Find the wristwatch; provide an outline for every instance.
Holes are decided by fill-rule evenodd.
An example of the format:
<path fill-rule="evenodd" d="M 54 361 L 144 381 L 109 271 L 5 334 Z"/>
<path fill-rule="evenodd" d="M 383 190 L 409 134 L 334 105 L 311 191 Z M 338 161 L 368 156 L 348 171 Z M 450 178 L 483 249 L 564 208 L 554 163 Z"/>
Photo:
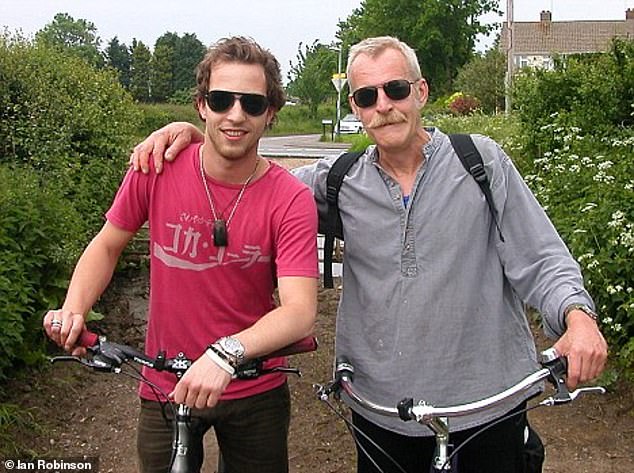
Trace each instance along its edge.
<path fill-rule="evenodd" d="M 564 321 L 566 321 L 567 317 L 571 311 L 575 310 L 579 310 L 585 313 L 589 317 L 596 322 L 598 321 L 598 316 L 596 312 L 586 304 L 572 304 L 567 306 L 564 312 Z"/>
<path fill-rule="evenodd" d="M 245 349 L 241 342 L 236 338 L 229 336 L 218 339 L 215 343 L 215 345 L 218 345 L 223 352 L 230 358 L 231 363 L 234 368 L 243 363 L 244 361 Z"/>

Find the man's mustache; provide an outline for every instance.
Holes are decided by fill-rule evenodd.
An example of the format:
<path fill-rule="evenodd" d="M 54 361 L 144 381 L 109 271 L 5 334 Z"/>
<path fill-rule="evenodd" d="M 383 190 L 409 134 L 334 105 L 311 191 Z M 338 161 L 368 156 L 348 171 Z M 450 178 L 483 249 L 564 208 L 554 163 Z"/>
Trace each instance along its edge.
<path fill-rule="evenodd" d="M 368 124 L 366 128 L 372 129 L 377 128 L 388 125 L 408 122 L 406 116 L 401 112 L 397 110 L 391 110 L 388 114 L 383 114 L 377 113 Z"/>

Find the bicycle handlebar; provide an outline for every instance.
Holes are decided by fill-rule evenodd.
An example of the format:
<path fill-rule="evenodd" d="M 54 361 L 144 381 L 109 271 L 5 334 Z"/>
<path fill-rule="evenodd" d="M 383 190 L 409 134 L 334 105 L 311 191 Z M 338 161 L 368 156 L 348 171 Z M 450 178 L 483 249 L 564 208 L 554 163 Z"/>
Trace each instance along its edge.
<path fill-rule="evenodd" d="M 153 358 L 129 346 L 111 342 L 105 338 L 85 329 L 78 338 L 77 345 L 85 348 L 93 355 L 90 359 L 73 356 L 59 356 L 51 358 L 51 362 L 66 361 L 75 361 L 98 371 L 118 372 L 123 364 L 130 360 L 158 371 L 167 371 L 176 374 L 179 379 L 191 365 L 192 361 L 181 353 L 175 358 L 165 358 L 165 352 L 161 352 Z M 279 366 L 267 369 L 263 368 L 263 362 L 269 359 L 314 351 L 318 345 L 317 339 L 311 335 L 292 344 L 261 357 L 249 360 L 237 367 L 235 376 L 240 379 L 251 379 L 273 371 L 279 371 L 297 374 L 301 376 L 300 370 Z"/>
<path fill-rule="evenodd" d="M 130 360 L 158 371 L 165 371 L 173 373 L 180 379 L 193 362 L 181 352 L 175 358 L 166 358 L 164 351 L 159 352 L 157 356 L 153 358 L 129 346 L 110 342 L 105 337 L 101 337 L 85 329 L 78 338 L 77 345 L 84 348 L 92 354 L 91 358 L 64 355 L 51 358 L 51 362 L 66 361 L 74 361 L 99 371 L 120 373 L 123 364 Z M 170 473 L 190 473 L 194 470 L 187 452 L 196 448 L 192 443 L 189 426 L 191 415 L 191 409 L 184 404 L 180 404 L 173 410 L 174 414 L 172 456 L 169 469 Z M 299 370 L 283 366 L 263 367 L 264 360 L 313 351 L 317 349 L 317 341 L 315 337 L 310 336 L 265 356 L 247 361 L 236 368 L 235 376 L 240 379 L 252 379 L 268 373 L 275 372 L 293 373 L 301 376 Z"/>
<path fill-rule="evenodd" d="M 546 405 L 552 405 L 570 402 L 577 398 L 580 394 L 593 392 L 602 394 L 606 392 L 605 388 L 598 386 L 580 388 L 570 392 L 566 386 L 564 378 L 567 368 L 567 363 L 565 358 L 557 356 L 553 348 L 542 352 L 542 368 L 526 377 L 504 391 L 481 400 L 454 406 L 436 407 L 422 400 L 415 405 L 413 398 L 406 398 L 402 400 L 394 407 L 380 405 L 368 399 L 353 386 L 354 366 L 345 358 L 337 359 L 335 370 L 335 379 L 324 386 L 318 386 L 317 395 L 322 401 L 326 401 L 331 394 L 336 395 L 342 390 L 357 404 L 373 412 L 390 417 L 398 417 L 405 421 L 414 420 L 423 424 L 430 424 L 437 418 L 463 416 L 484 410 L 515 396 L 547 378 L 557 389 L 557 393 L 544 400 L 539 404 Z"/>

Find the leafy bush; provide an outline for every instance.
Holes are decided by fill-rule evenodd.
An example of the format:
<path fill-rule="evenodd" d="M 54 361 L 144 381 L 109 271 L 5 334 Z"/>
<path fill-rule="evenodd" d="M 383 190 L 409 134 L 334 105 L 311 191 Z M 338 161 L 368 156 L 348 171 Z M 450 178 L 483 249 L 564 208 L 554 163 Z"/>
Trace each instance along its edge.
<path fill-rule="evenodd" d="M 460 92 L 452 95 L 448 101 L 447 108 L 455 115 L 462 116 L 466 115 L 470 115 L 474 113 L 480 109 L 480 103 L 478 99 L 472 96 L 466 95 Z"/>
<path fill-rule="evenodd" d="M 195 89 L 182 89 L 177 91 L 172 95 L 168 101 L 171 104 L 182 105 L 191 107 L 194 102 Z"/>
<path fill-rule="evenodd" d="M 430 120 L 433 120 L 439 117 L 450 115 L 447 105 L 449 102 L 449 96 L 442 96 L 433 101 L 428 101 L 425 105 L 421 112 L 423 116 L 424 120 L 423 121 L 424 123 Z"/>
<path fill-rule="evenodd" d="M 79 211 L 84 219 L 83 230 L 75 237 L 86 240 L 102 225 L 102 211 L 108 206 L 126 165 L 126 158 L 132 144 L 132 133 L 137 127 L 139 116 L 131 98 L 120 86 L 113 71 L 96 71 L 79 58 L 41 46 L 34 46 L 22 40 L 0 37 L 0 163 L 17 164 L 35 169 L 57 186 Z"/>
<path fill-rule="evenodd" d="M 554 70 L 526 69 L 514 78 L 513 103 L 524 129 L 527 149 L 530 153 L 539 155 L 554 149 L 556 139 L 550 126 L 555 119 L 560 126 L 573 127 L 578 128 L 581 135 L 607 136 L 613 133 L 613 129 L 634 125 L 631 105 L 634 101 L 634 41 L 615 41 L 609 53 L 593 55 L 589 57 L 574 57 L 557 61 Z"/>
<path fill-rule="evenodd" d="M 559 63 L 553 72 L 540 70 L 526 72 L 515 81 L 515 104 L 521 124 L 526 156 L 535 156 L 532 160 L 524 161 L 526 178 L 584 270 L 587 285 L 596 302 L 615 363 L 614 374 L 634 380 L 634 267 L 631 263 L 634 258 L 634 162 L 631 157 L 634 145 L 634 42 L 615 41 L 609 53 L 575 58 Z"/>
<path fill-rule="evenodd" d="M 0 164 L 0 214 L 2 218 L 0 228 L 0 312 L 0 351 L 4 354 L 0 359 L 0 379 L 6 376 L 8 368 L 14 366 L 16 359 L 28 364 L 36 361 L 41 348 L 42 337 L 41 322 L 44 310 L 58 305 L 65 291 L 69 267 L 79 254 L 80 248 L 76 236 L 81 225 L 81 218 L 72 205 L 64 200 L 61 191 L 56 188 L 55 184 L 41 178 L 35 171 Z"/>
<path fill-rule="evenodd" d="M 458 89 L 469 95 L 476 97 L 480 100 L 483 111 L 488 114 L 497 113 L 505 108 L 505 88 L 506 60 L 505 54 L 498 47 L 493 47 L 483 55 L 476 55 L 465 65 L 459 69 L 454 85 Z"/>
<path fill-rule="evenodd" d="M 612 138 L 598 140 L 590 135 L 581 135 L 578 128 L 560 126 L 555 119 L 550 128 L 556 148 L 534 161 L 534 171 L 525 177 L 582 267 L 587 287 L 595 300 L 602 323 L 603 331 L 615 356 L 616 366 L 628 379 L 634 380 L 634 260 L 634 162 L 631 157 L 634 146 L 634 129 Z"/>
<path fill-rule="evenodd" d="M 66 287 L 71 267 L 81 249 L 103 224 L 103 212 L 109 205 L 127 164 L 127 158 L 139 120 L 139 114 L 131 98 L 121 87 L 112 71 L 97 71 L 75 56 L 40 45 L 36 46 L 24 40 L 0 35 L 0 315 L 0 350 L 3 354 L 0 364 L 0 379 L 8 374 L 7 367 L 33 362 L 40 356 L 43 343 L 41 321 L 43 310 L 58 306 Z"/>
<path fill-rule="evenodd" d="M 138 128 L 134 130 L 138 140 L 144 138 L 154 131 L 169 123 L 176 121 L 186 121 L 200 126 L 204 126 L 196 110 L 190 101 L 189 105 L 184 105 L 172 103 L 140 104 L 137 106 L 142 113 L 142 119 Z"/>

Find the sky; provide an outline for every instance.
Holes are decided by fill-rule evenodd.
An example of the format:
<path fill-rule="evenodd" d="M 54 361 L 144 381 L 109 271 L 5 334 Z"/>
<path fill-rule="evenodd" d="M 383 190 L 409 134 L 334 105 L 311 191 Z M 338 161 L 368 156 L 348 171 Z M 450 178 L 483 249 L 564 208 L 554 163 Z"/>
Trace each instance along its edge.
<path fill-rule="evenodd" d="M 75 19 L 85 19 L 96 26 L 103 47 L 115 36 L 129 47 L 134 37 L 152 48 L 157 38 L 169 31 L 177 34 L 194 33 L 203 44 L 208 45 L 220 38 L 235 35 L 250 36 L 274 53 L 280 62 L 285 80 L 291 61 L 296 62 L 299 43 L 310 44 L 316 39 L 325 44 L 334 41 L 338 20 L 345 20 L 363 0 L 177 0 L 0 0 L 0 28 L 6 27 L 13 32 L 19 30 L 28 37 L 51 22 L 56 13 L 67 13 Z M 634 0 L 513 0 L 514 21 L 538 21 L 541 10 L 551 10 L 553 21 L 592 19 L 624 20 L 626 8 L 634 8 Z M 489 15 L 483 18 L 484 22 L 501 22 L 505 18 Z M 479 42 L 478 49 L 485 50 L 491 43 L 493 38 Z M 502 10 L 506 9 L 507 0 L 500 0 Z"/>

